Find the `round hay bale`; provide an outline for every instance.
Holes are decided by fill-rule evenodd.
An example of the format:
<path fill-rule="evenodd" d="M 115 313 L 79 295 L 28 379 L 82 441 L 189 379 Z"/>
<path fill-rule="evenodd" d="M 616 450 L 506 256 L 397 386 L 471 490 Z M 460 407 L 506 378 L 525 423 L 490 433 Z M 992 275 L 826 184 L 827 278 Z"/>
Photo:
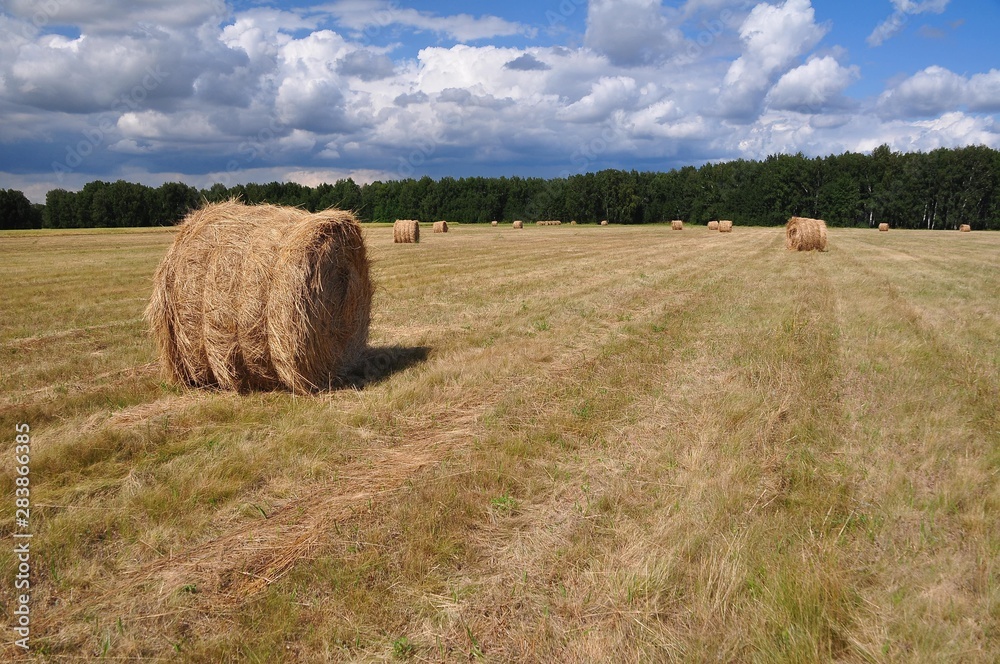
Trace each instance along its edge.
<path fill-rule="evenodd" d="M 609 224 L 608 220 L 602 220 L 600 223 L 601 226 L 606 226 Z"/>
<path fill-rule="evenodd" d="M 971 232 L 971 226 L 967 224 L 962 224 L 960 227 L 960 232 Z"/>
<path fill-rule="evenodd" d="M 419 222 L 415 220 L 396 220 L 393 227 L 394 239 L 394 243 L 419 243 L 420 229 Z"/>
<path fill-rule="evenodd" d="M 720 220 L 718 228 L 719 232 L 724 233 L 731 233 L 733 228 L 733 221 L 729 220 Z"/>
<path fill-rule="evenodd" d="M 512 225 L 514 229 L 522 229 L 523 227 L 523 221 L 521 220 L 515 220 Z"/>
<path fill-rule="evenodd" d="M 491 220 L 491 226 L 495 227 L 498 226 L 499 222 L 497 220 L 493 220 L 492 222 Z"/>
<path fill-rule="evenodd" d="M 570 223 L 570 225 L 577 225 L 577 221 L 575 220 L 571 220 Z"/>
<path fill-rule="evenodd" d="M 682 220 L 673 220 L 671 223 L 672 230 L 678 231 L 683 230 L 684 225 Z"/>
<path fill-rule="evenodd" d="M 367 343 L 373 289 L 361 227 L 349 211 L 330 210 L 312 214 L 300 209 L 268 205 L 248 206 L 231 201 L 206 206 L 188 216 L 155 274 L 153 293 L 145 313 L 164 369 L 171 381 L 201 387 L 213 386 L 234 390 L 286 388 L 298 394 L 328 387 L 347 364 L 361 354 Z"/>
<path fill-rule="evenodd" d="M 441 220 L 443 221 L 434 222 L 433 227 L 433 233 L 448 233 L 448 225 L 447 221 Z"/>
<path fill-rule="evenodd" d="M 878 227 L 879 232 L 888 232 L 890 227 L 888 223 L 880 223 Z"/>
<path fill-rule="evenodd" d="M 787 250 L 806 251 L 817 250 L 825 251 L 827 247 L 827 227 L 823 220 L 796 217 L 792 217 L 786 225 L 786 246 Z"/>
<path fill-rule="evenodd" d="M 714 231 L 718 231 L 720 226 L 720 225 L 719 221 L 713 220 L 708 222 L 707 226 L 709 230 Z"/>

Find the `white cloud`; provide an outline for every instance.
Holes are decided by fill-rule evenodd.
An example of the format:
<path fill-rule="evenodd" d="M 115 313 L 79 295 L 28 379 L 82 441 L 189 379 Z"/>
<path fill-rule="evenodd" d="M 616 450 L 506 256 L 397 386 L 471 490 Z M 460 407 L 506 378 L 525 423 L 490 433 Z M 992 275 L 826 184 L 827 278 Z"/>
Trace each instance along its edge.
<path fill-rule="evenodd" d="M 394 3 L 383 0 L 341 0 L 325 7 L 341 26 L 372 36 L 394 25 L 445 34 L 459 42 L 472 41 L 501 36 L 523 35 L 534 36 L 536 31 L 531 27 L 490 15 L 478 17 L 467 14 L 441 16 L 408 8 L 403 8 Z"/>
<path fill-rule="evenodd" d="M 909 16 L 924 13 L 942 13 L 947 7 L 951 0 L 926 0 L 922 1 L 906 0 L 890 0 L 895 10 L 891 15 L 876 27 L 867 39 L 868 46 L 877 47 L 900 32 L 905 26 L 909 20 Z"/>
<path fill-rule="evenodd" d="M 880 114 L 888 118 L 929 117 L 965 108 L 975 112 L 994 113 L 1000 111 L 1000 69 L 967 78 L 937 65 L 927 68 L 904 80 L 880 95 L 877 106 Z"/>
<path fill-rule="evenodd" d="M 224 17 L 227 12 L 224 0 L 172 0 L 166 3 L 159 0 L 130 0 L 126 2 L 119 0 L 51 0 L 43 2 L 36 0 L 9 0 L 4 3 L 4 11 L 39 28 L 55 25 L 73 25 L 88 33 L 138 34 L 154 29 L 175 29 L 197 27 Z"/>
<path fill-rule="evenodd" d="M 683 33 L 675 26 L 671 25 L 664 13 L 660 0 L 589 0 L 585 45 L 606 56 L 613 64 L 626 67 L 658 63 L 680 52 L 684 43 Z"/>
<path fill-rule="evenodd" d="M 843 97 L 843 91 L 860 77 L 860 69 L 856 66 L 844 67 L 831 56 L 812 58 L 808 63 L 786 73 L 771 90 L 768 96 L 768 105 L 772 108 L 783 110 L 795 110 L 806 113 L 817 114 L 832 107 L 843 107 L 846 102 Z"/>
<path fill-rule="evenodd" d="M 828 29 L 815 23 L 815 14 L 809 0 L 787 0 L 779 6 L 763 3 L 756 6 L 741 26 L 740 33 L 743 44 L 743 54 L 728 68 L 720 96 L 721 111 L 726 117 L 747 121 L 757 116 L 766 93 L 778 77 L 785 73 L 823 38 Z"/>
<path fill-rule="evenodd" d="M 614 111 L 625 108 L 632 108 L 638 96 L 638 87 L 634 78 L 624 76 L 603 77 L 594 83 L 590 93 L 577 101 L 557 111 L 556 118 L 570 122 L 581 123 L 589 123 L 600 122 L 607 119 Z"/>

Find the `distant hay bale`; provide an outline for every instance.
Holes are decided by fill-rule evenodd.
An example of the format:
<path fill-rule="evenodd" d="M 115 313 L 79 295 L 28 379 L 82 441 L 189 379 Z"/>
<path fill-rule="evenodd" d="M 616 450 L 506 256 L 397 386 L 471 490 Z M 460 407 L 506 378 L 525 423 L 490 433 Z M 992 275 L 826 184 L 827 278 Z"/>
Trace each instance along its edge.
<path fill-rule="evenodd" d="M 827 227 L 823 220 L 796 217 L 792 217 L 786 225 L 786 246 L 787 250 L 806 251 L 817 250 L 825 251 L 827 247 Z"/>
<path fill-rule="evenodd" d="M 679 220 L 673 220 L 671 223 L 671 228 L 676 231 L 683 230 L 684 226 L 683 221 Z"/>
<path fill-rule="evenodd" d="M 549 225 L 549 223 L 551 222 L 547 221 L 540 220 L 536 222 L 537 227 L 538 226 L 545 226 Z"/>
<path fill-rule="evenodd" d="M 707 226 L 709 230 L 714 231 L 718 231 L 720 226 L 720 225 L 719 221 L 713 220 L 708 222 Z"/>
<path fill-rule="evenodd" d="M 495 227 L 498 226 L 499 222 L 497 220 L 493 220 L 492 222 L 491 220 L 491 226 Z"/>
<path fill-rule="evenodd" d="M 720 233 L 731 233 L 733 228 L 733 220 L 720 220 L 718 229 Z"/>
<path fill-rule="evenodd" d="M 879 232 L 888 232 L 890 227 L 888 223 L 880 223 L 878 227 Z"/>
<path fill-rule="evenodd" d="M 420 228 L 418 220 L 396 220 L 393 227 L 394 239 L 394 243 L 419 243 Z"/>
<path fill-rule="evenodd" d="M 575 220 L 571 220 L 570 223 L 570 225 L 577 225 L 577 221 Z"/>
<path fill-rule="evenodd" d="M 328 210 L 313 214 L 297 208 L 262 205 L 250 206 L 231 201 L 206 206 L 188 215 L 155 273 L 152 297 L 145 313 L 165 373 L 174 382 L 201 387 L 213 386 L 233 390 L 286 388 L 298 394 L 328 387 L 342 369 L 362 354 L 367 342 L 373 288 L 361 227 L 350 211 Z"/>
<path fill-rule="evenodd" d="M 521 220 L 515 220 L 513 223 L 513 228 L 516 229 L 522 229 L 523 227 L 523 221 Z"/>
<path fill-rule="evenodd" d="M 962 224 L 960 227 L 960 232 L 971 232 L 971 226 L 967 224 Z"/>
<path fill-rule="evenodd" d="M 606 226 L 609 224 L 608 220 L 602 220 L 600 223 L 601 226 Z"/>
<path fill-rule="evenodd" d="M 434 222 L 433 227 L 433 233 L 448 233 L 448 222 L 443 220 L 441 221 Z"/>

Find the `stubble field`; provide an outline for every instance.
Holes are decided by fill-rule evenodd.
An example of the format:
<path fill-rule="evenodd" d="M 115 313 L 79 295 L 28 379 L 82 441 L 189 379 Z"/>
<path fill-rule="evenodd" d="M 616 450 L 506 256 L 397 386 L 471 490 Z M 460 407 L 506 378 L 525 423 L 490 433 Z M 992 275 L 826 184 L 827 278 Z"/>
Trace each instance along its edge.
<path fill-rule="evenodd" d="M 459 661 L 996 662 L 1000 654 L 1000 234 L 831 229 L 829 253 L 787 253 L 782 229 L 737 228 L 727 235 L 695 227 L 453 227 L 448 234 L 425 233 L 419 245 L 393 245 L 391 226 L 365 226 L 377 289 L 371 334 L 372 356 L 336 391 L 305 397 L 279 392 L 237 395 L 164 384 L 142 318 L 156 265 L 174 236 L 171 231 L 0 233 L 0 422 L 5 433 L 0 469 L 0 596 L 9 621 L 15 600 L 15 424 L 31 425 L 31 654 L 40 661 L 88 657 L 201 661 Z M 3 637 L 3 657 L 24 657 L 9 627 Z"/>

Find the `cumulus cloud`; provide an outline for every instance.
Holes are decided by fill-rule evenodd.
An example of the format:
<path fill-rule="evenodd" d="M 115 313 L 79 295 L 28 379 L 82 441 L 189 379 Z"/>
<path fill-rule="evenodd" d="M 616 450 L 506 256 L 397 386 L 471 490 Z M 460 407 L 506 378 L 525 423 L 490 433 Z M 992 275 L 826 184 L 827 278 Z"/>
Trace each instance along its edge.
<path fill-rule="evenodd" d="M 860 69 L 856 66 L 844 67 L 832 56 L 812 58 L 808 63 L 785 73 L 770 91 L 767 99 L 769 107 L 781 110 L 792 110 L 812 114 L 818 114 L 831 108 L 843 107 L 847 103 L 843 96 L 843 91 L 860 77 Z"/>
<path fill-rule="evenodd" d="M 356 76 L 365 81 L 381 80 L 392 76 L 394 72 L 394 66 L 392 60 L 384 54 L 376 53 L 366 50 L 356 50 L 348 53 L 337 62 L 337 72 L 346 76 Z"/>
<path fill-rule="evenodd" d="M 929 117 L 966 108 L 971 111 L 990 113 L 1000 112 L 1000 69 L 965 77 L 939 66 L 931 66 L 904 80 L 880 96 L 877 105 L 880 114 L 887 118 Z"/>
<path fill-rule="evenodd" d="M 537 32 L 534 28 L 489 15 L 477 17 L 467 14 L 444 16 L 401 7 L 396 3 L 383 0 L 341 0 L 330 5 L 326 8 L 341 26 L 369 35 L 375 35 L 391 26 L 400 26 L 421 31 L 429 31 L 444 34 L 459 42 L 473 41 L 502 36 L 524 35 L 533 36 Z"/>
<path fill-rule="evenodd" d="M 591 123 L 603 121 L 609 117 L 614 111 L 632 106 L 639 92 L 635 79 L 627 76 L 618 76 L 614 77 L 603 77 L 593 84 L 590 93 L 557 112 L 557 117 L 568 122 L 581 123 Z"/>
<path fill-rule="evenodd" d="M 671 25 L 664 13 L 660 0 L 590 0 L 588 12 L 585 45 L 604 55 L 615 65 L 627 67 L 659 63 L 680 51 L 684 43 L 684 36 L 677 26 Z"/>
<path fill-rule="evenodd" d="M 867 39 L 868 46 L 877 47 L 900 32 L 908 22 L 910 16 L 923 13 L 942 13 L 947 7 L 951 0 L 926 0 L 922 1 L 906 0 L 890 0 L 894 8 L 894 12 L 874 29 Z"/>
<path fill-rule="evenodd" d="M 520 71 L 540 71 L 551 70 L 550 66 L 540 61 L 533 55 L 526 53 L 508 62 L 504 66 L 505 69 Z"/>
<path fill-rule="evenodd" d="M 820 42 L 828 28 L 816 24 L 814 11 L 809 0 L 787 0 L 780 5 L 760 4 L 753 9 L 740 28 L 740 35 L 743 45 L 743 54 L 731 64 L 725 76 L 720 96 L 721 111 L 724 116 L 734 120 L 749 121 L 757 117 L 766 94 L 776 80 Z"/>

